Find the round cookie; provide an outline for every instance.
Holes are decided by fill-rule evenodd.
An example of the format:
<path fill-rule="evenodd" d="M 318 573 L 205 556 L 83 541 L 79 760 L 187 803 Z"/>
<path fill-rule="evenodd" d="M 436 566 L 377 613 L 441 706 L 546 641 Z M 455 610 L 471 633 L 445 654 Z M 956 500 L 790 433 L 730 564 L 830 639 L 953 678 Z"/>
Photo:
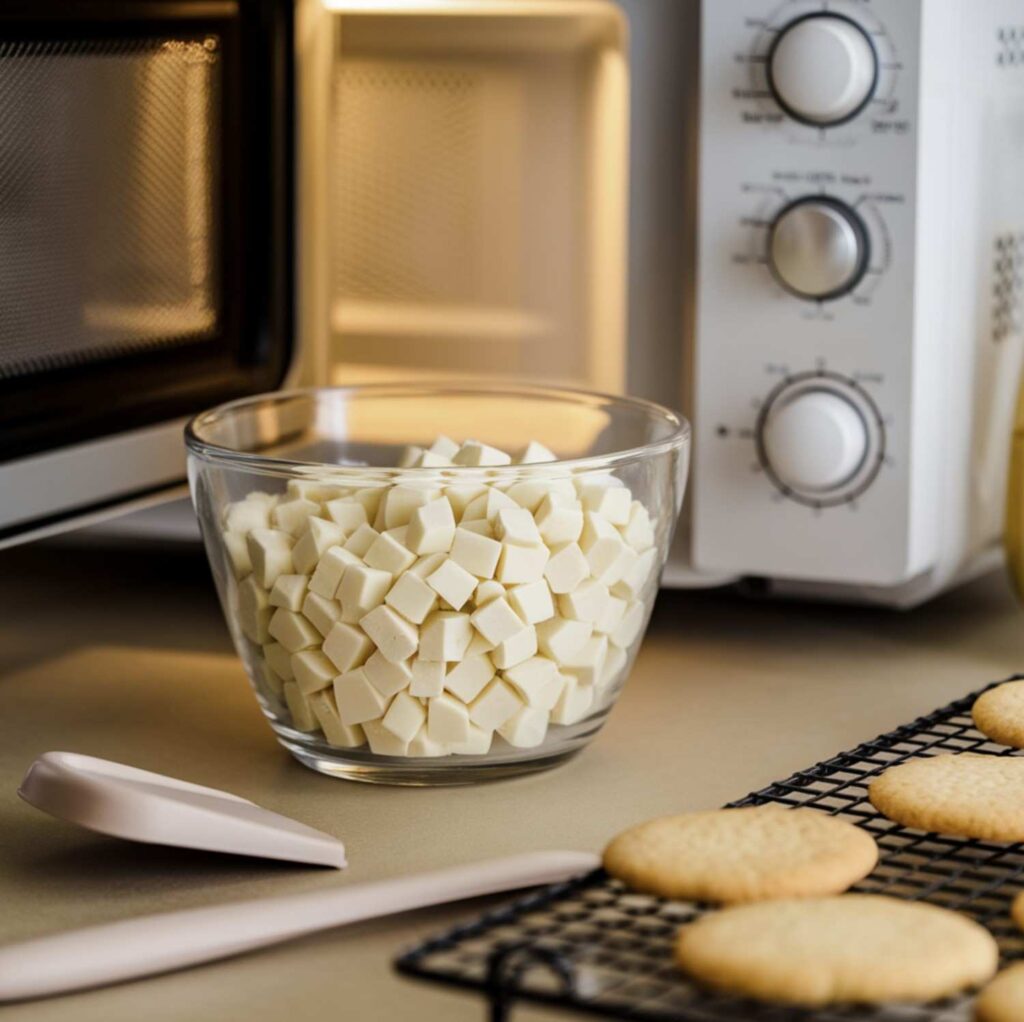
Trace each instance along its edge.
<path fill-rule="evenodd" d="M 632 889 L 671 898 L 732 903 L 789 897 L 803 897 L 839 893 L 871 872 L 877 862 L 878 848 L 870 835 L 854 825 L 815 810 L 768 805 L 688 813 L 655 819 L 631 828 L 614 838 L 604 851 L 604 868 Z"/>
<path fill-rule="evenodd" d="M 962 753 L 912 759 L 889 769 L 869 784 L 870 802 L 889 819 L 906 826 L 928 831 L 985 840 L 1015 842 L 1024 840 L 1024 758 Z"/>
<path fill-rule="evenodd" d="M 1024 1017 L 1024 963 L 1017 963 L 1002 971 L 982 990 L 975 1003 L 975 1022 L 1020 1022 Z"/>
<path fill-rule="evenodd" d="M 705 916 L 682 928 L 676 942 L 676 961 L 697 983 L 719 990 L 766 1000 L 812 1007 L 843 1003 L 879 1003 L 889 1001 L 925 1001 L 951 995 L 990 979 L 998 965 L 998 950 L 993 937 L 980 925 L 960 914 L 931 905 L 875 895 L 852 894 L 823 898 L 777 901 L 731 907 Z"/>
<path fill-rule="evenodd" d="M 1024 681 L 1015 681 L 1002 684 L 982 694 L 975 702 L 972 708 L 972 717 L 978 730 L 995 742 L 1018 749 L 1024 748 Z"/>

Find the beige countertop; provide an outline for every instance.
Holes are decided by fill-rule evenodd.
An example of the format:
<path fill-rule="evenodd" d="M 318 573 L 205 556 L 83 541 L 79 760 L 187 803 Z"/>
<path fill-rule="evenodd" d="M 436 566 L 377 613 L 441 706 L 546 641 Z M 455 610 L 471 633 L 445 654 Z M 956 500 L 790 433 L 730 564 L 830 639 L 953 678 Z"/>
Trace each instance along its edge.
<path fill-rule="evenodd" d="M 228 640 L 201 553 L 83 550 L 37 546 L 0 554 L 0 937 L 7 940 L 154 911 L 373 879 L 532 848 L 565 847 L 598 850 L 610 835 L 631 822 L 668 811 L 715 806 L 895 726 L 1024 665 L 1024 622 L 1002 577 L 983 579 L 913 612 L 750 601 L 722 592 L 663 593 L 637 667 L 605 730 L 590 748 L 556 771 L 462 790 L 382 788 L 327 779 L 298 766 L 275 742 L 264 724 Z M 1 1010 L 2 1018 L 38 1022 L 206 1020 L 477 1020 L 485 1016 L 480 999 L 396 977 L 389 964 L 398 950 L 480 907 L 466 904 L 364 924 L 191 971 Z M 120 843 L 48 819 L 16 799 L 16 783 L 33 757 L 51 748 L 91 753 L 235 792 L 344 838 L 352 865 L 344 874 Z M 516 1020 L 565 1018 L 517 1008 Z"/>

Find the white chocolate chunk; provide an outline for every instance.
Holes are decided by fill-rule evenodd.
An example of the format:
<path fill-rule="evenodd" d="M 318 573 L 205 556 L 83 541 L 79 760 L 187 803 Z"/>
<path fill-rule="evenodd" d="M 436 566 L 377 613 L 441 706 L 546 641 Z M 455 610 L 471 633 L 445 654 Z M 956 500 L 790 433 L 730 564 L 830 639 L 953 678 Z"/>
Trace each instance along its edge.
<path fill-rule="evenodd" d="M 447 486 L 444 490 L 444 496 L 448 501 L 456 518 L 461 520 L 467 507 L 477 498 L 486 494 L 486 485 L 480 482 L 471 482 L 469 483 L 457 483 Z"/>
<path fill-rule="evenodd" d="M 498 733 L 512 746 L 520 748 L 531 748 L 540 745 L 546 736 L 549 716 L 547 710 L 524 706 L 498 729 Z"/>
<path fill-rule="evenodd" d="M 544 577 L 544 571 L 550 556 L 548 548 L 542 545 L 529 547 L 509 544 L 503 544 L 496 572 L 495 577 L 506 586 L 535 582 Z"/>
<path fill-rule="evenodd" d="M 493 578 L 502 550 L 502 544 L 494 540 L 459 527 L 456 531 L 449 557 L 454 561 L 477 578 L 486 579 Z"/>
<path fill-rule="evenodd" d="M 491 601 L 473 613 L 470 620 L 474 628 L 490 642 L 497 644 L 517 633 L 523 628 L 523 622 L 504 598 L 499 598 Z"/>
<path fill-rule="evenodd" d="M 426 585 L 435 593 L 443 599 L 456 611 L 460 610 L 477 589 L 477 578 L 450 558 L 445 558 L 435 571 L 426 578 Z"/>
<path fill-rule="evenodd" d="M 295 680 L 302 692 L 308 694 L 321 690 L 331 685 L 337 673 L 331 661 L 318 650 L 305 650 L 292 655 L 291 659 Z"/>
<path fill-rule="evenodd" d="M 402 468 L 415 466 L 424 452 L 424 448 L 417 445 L 407 445 L 399 456 L 396 466 Z"/>
<path fill-rule="evenodd" d="M 339 673 L 346 673 L 364 664 L 373 650 L 373 645 L 368 636 L 359 628 L 351 624 L 338 621 L 331 628 L 324 640 L 322 648 L 323 652 L 331 661 Z"/>
<path fill-rule="evenodd" d="M 386 709 L 388 701 L 368 680 L 362 667 L 334 678 L 334 689 L 339 716 L 342 722 L 348 725 L 361 724 L 377 719 L 382 716 Z"/>
<path fill-rule="evenodd" d="M 298 730 L 307 732 L 316 731 L 319 727 L 319 723 L 306 697 L 301 691 L 296 682 L 286 682 L 283 687 L 284 698 L 290 714 L 293 726 Z"/>
<path fill-rule="evenodd" d="M 535 624 L 553 617 L 556 611 L 550 588 L 543 578 L 537 581 L 512 587 L 508 591 L 507 598 L 509 603 L 518 616 L 528 624 Z"/>
<path fill-rule="evenodd" d="M 608 637 L 604 635 L 595 635 L 590 638 L 578 649 L 561 660 L 561 668 L 563 673 L 571 674 L 584 684 L 593 685 L 599 682 L 603 673 L 608 646 Z"/>
<path fill-rule="evenodd" d="M 504 452 L 477 441 L 470 440 L 464 442 L 452 457 L 452 462 L 457 465 L 468 466 L 499 466 L 511 464 L 511 457 Z"/>
<path fill-rule="evenodd" d="M 268 628 L 269 635 L 275 639 L 291 654 L 321 644 L 321 635 L 311 623 L 301 614 L 280 608 L 273 613 Z"/>
<path fill-rule="evenodd" d="M 464 703 L 470 703 L 494 676 L 495 669 L 490 658 L 485 654 L 466 658 L 452 666 L 444 679 L 444 687 Z"/>
<path fill-rule="evenodd" d="M 432 501 L 414 510 L 409 522 L 406 542 L 409 550 L 418 555 L 424 555 L 448 551 L 454 540 L 456 526 L 455 517 L 450 504 L 444 497 Z"/>
<path fill-rule="evenodd" d="M 400 692 L 392 701 L 381 722 L 383 726 L 398 738 L 408 743 L 416 736 L 426 719 L 426 712 L 419 700 L 404 692 Z"/>
<path fill-rule="evenodd" d="M 424 580 L 435 571 L 446 559 L 446 555 L 442 553 L 437 553 L 423 556 L 419 558 L 416 562 L 408 571 Z"/>
<path fill-rule="evenodd" d="M 286 532 L 297 539 L 306 529 L 309 518 L 320 516 L 321 506 L 318 502 L 302 498 L 277 504 L 271 512 L 271 522 L 276 529 Z"/>
<path fill-rule="evenodd" d="M 357 490 L 352 494 L 352 498 L 362 505 L 365 511 L 367 524 L 375 519 L 387 488 L 384 484 L 366 487 Z"/>
<path fill-rule="evenodd" d="M 462 755 L 485 755 L 490 749 L 494 732 L 485 730 L 470 722 L 466 740 L 447 743 L 447 748 L 450 753 Z"/>
<path fill-rule="evenodd" d="M 322 554 L 330 547 L 341 544 L 345 538 L 344 530 L 334 523 L 320 518 L 310 518 L 306 529 L 295 544 L 292 550 L 293 563 L 296 573 L 309 574 L 316 566 Z"/>
<path fill-rule="evenodd" d="M 251 574 L 238 585 L 238 622 L 244 634 L 253 642 L 264 645 L 269 639 L 268 627 L 274 610 L 269 605 L 267 592 L 256 581 Z"/>
<path fill-rule="evenodd" d="M 329 519 L 343 530 L 345 536 L 351 535 L 360 525 L 368 524 L 366 508 L 353 498 L 345 497 L 325 502 L 324 509 Z"/>
<path fill-rule="evenodd" d="M 313 711 L 328 744 L 342 748 L 356 748 L 366 743 L 365 735 L 360 725 L 345 725 L 340 718 L 333 689 L 326 689 L 312 694 L 306 699 Z"/>
<path fill-rule="evenodd" d="M 481 607 L 492 600 L 506 595 L 505 587 L 501 583 L 494 580 L 484 580 L 477 585 L 473 595 L 474 601 L 477 607 Z"/>
<path fill-rule="evenodd" d="M 462 521 L 468 521 L 476 519 L 485 519 L 492 524 L 501 510 L 522 510 L 516 503 L 496 486 L 491 485 L 486 491 L 467 506 L 462 517 Z"/>
<path fill-rule="evenodd" d="M 494 535 L 490 522 L 485 518 L 471 520 L 463 519 L 459 527 L 460 528 L 473 533 L 493 539 Z"/>
<path fill-rule="evenodd" d="M 342 547 L 333 547 L 323 554 L 309 582 L 308 590 L 328 599 L 336 598 L 345 570 L 350 566 L 363 564 L 360 558 Z"/>
<path fill-rule="evenodd" d="M 288 482 L 286 489 L 286 495 L 289 500 L 299 499 L 300 498 L 315 502 L 320 502 L 336 498 L 344 492 L 342 487 L 324 483 L 320 480 L 294 479 Z"/>
<path fill-rule="evenodd" d="M 268 663 L 264 662 L 258 662 L 257 669 L 258 679 L 264 688 L 279 698 L 283 697 L 285 680 L 274 671 Z"/>
<path fill-rule="evenodd" d="M 247 538 L 243 533 L 226 531 L 222 535 L 231 571 L 237 581 L 241 579 L 252 572 L 252 566 L 248 550 Z"/>
<path fill-rule="evenodd" d="M 535 628 L 531 625 L 527 625 L 518 632 L 496 645 L 490 656 L 496 667 L 503 670 L 513 667 L 535 655 L 538 649 L 538 642 Z"/>
<path fill-rule="evenodd" d="M 558 610 L 564 618 L 594 623 L 601 618 L 611 597 L 607 586 L 594 579 L 587 579 L 570 593 L 558 595 Z"/>
<path fill-rule="evenodd" d="M 268 664 L 276 675 L 285 680 L 294 680 L 294 673 L 291 666 L 291 654 L 279 643 L 273 642 L 267 644 L 262 647 L 263 654 Z"/>
<path fill-rule="evenodd" d="M 418 625 L 422 623 L 437 604 L 437 596 L 432 588 L 420 577 L 408 571 L 400 576 L 389 591 L 384 602 L 411 622 Z"/>
<path fill-rule="evenodd" d="M 363 723 L 363 730 L 371 750 L 375 755 L 403 757 L 408 755 L 408 742 L 400 738 L 384 727 L 380 720 L 370 720 Z"/>
<path fill-rule="evenodd" d="M 603 517 L 593 512 L 586 512 L 584 518 L 584 528 L 579 545 L 587 560 L 591 575 L 609 587 L 619 580 L 636 556 L 615 527 Z"/>
<path fill-rule="evenodd" d="M 447 746 L 457 743 L 465 743 L 470 737 L 470 722 L 468 709 L 462 702 L 448 694 L 444 693 L 429 700 L 427 721 L 428 735 L 432 740 Z"/>
<path fill-rule="evenodd" d="M 302 574 L 287 574 L 278 576 L 269 594 L 269 604 L 274 607 L 283 607 L 289 610 L 296 611 L 301 610 L 302 602 L 306 594 L 310 579 L 308 575 Z"/>
<path fill-rule="evenodd" d="M 520 507 L 500 509 L 495 516 L 494 527 L 495 537 L 505 544 L 531 547 L 542 545 L 542 539 L 532 514 L 527 509 Z"/>
<path fill-rule="evenodd" d="M 469 706 L 469 715 L 472 722 L 487 731 L 496 730 L 513 716 L 524 705 L 511 686 L 499 678 L 494 678 Z"/>
<path fill-rule="evenodd" d="M 552 592 L 556 594 L 563 594 L 571 592 L 590 575 L 590 565 L 577 543 L 567 543 L 553 550 L 544 570 L 544 575 Z"/>
<path fill-rule="evenodd" d="M 440 455 L 450 460 L 454 458 L 459 449 L 459 444 L 449 437 L 443 434 L 439 434 L 428 449 L 432 453 Z"/>
<path fill-rule="evenodd" d="M 344 548 L 361 559 L 362 559 L 381 533 L 366 523 L 358 527 L 345 542 Z"/>
<path fill-rule="evenodd" d="M 446 756 L 449 750 L 442 744 L 431 739 L 425 724 L 411 740 L 408 745 L 406 755 L 410 757 L 422 758 Z"/>
<path fill-rule="evenodd" d="M 422 660 L 452 662 L 462 660 L 472 637 L 473 631 L 469 615 L 464 613 L 443 611 L 436 611 L 427 618 L 421 630 L 419 654 Z"/>
<path fill-rule="evenodd" d="M 393 663 L 383 656 L 380 650 L 376 650 L 367 660 L 362 668 L 367 679 L 383 696 L 389 697 L 409 687 L 412 680 L 411 662 L 407 661 Z"/>
<path fill-rule="evenodd" d="M 597 682 L 598 687 L 604 688 L 620 680 L 628 661 L 628 655 L 625 650 L 614 645 L 609 645 L 602 672 Z"/>
<path fill-rule="evenodd" d="M 635 556 L 628 565 L 620 578 L 614 585 L 612 590 L 615 595 L 626 600 L 638 598 L 648 581 L 652 579 L 657 569 L 657 552 L 654 548 L 650 548 Z"/>
<path fill-rule="evenodd" d="M 444 661 L 426 661 L 416 656 L 410 663 L 411 679 L 408 690 L 410 695 L 422 698 L 428 698 L 438 696 L 443 692 L 446 673 Z"/>
<path fill-rule="evenodd" d="M 313 625 L 322 636 L 326 636 L 341 617 L 341 605 L 335 600 L 326 599 L 315 593 L 309 592 L 304 599 L 302 607 L 302 613 Z"/>
<path fill-rule="evenodd" d="M 653 525 L 646 507 L 640 501 L 632 500 L 627 523 L 621 530 L 624 539 L 637 553 L 642 553 L 654 545 L 655 541 L 655 535 Z"/>
<path fill-rule="evenodd" d="M 643 629 L 645 618 L 645 611 L 644 604 L 640 601 L 634 601 L 628 605 L 622 620 L 609 637 L 612 643 L 621 648 L 625 649 L 631 646 Z"/>
<path fill-rule="evenodd" d="M 593 512 L 603 517 L 614 525 L 625 526 L 629 522 L 632 500 L 632 495 L 629 489 L 620 485 L 608 486 L 584 482 L 578 489 L 579 498 L 585 512 Z"/>
<path fill-rule="evenodd" d="M 485 653 L 489 653 L 495 648 L 495 644 L 491 642 L 474 630 L 472 638 L 469 645 L 466 650 L 465 657 L 477 656 Z"/>
<path fill-rule="evenodd" d="M 397 575 L 411 567 L 415 563 L 416 557 L 397 539 L 391 535 L 384 533 L 377 537 L 363 556 L 364 561 L 368 566 Z"/>
<path fill-rule="evenodd" d="M 270 519 L 271 507 L 264 501 L 247 499 L 228 504 L 225 508 L 223 522 L 225 530 L 230 533 L 247 533 L 257 529 L 266 529 L 270 527 Z"/>
<path fill-rule="evenodd" d="M 438 492 L 434 487 L 399 484 L 389 489 L 382 503 L 384 527 L 388 529 L 408 525 L 415 510 L 437 498 Z"/>
<path fill-rule="evenodd" d="M 564 684 L 555 662 L 546 657 L 534 656 L 505 671 L 503 676 L 516 690 L 521 697 L 529 706 L 549 711 L 558 701 Z"/>
<path fill-rule="evenodd" d="M 538 646 L 544 654 L 557 662 L 562 663 L 579 651 L 590 638 L 592 633 L 592 625 L 586 622 L 574 621 L 557 617 L 535 626 L 538 638 Z"/>
<path fill-rule="evenodd" d="M 568 725 L 576 723 L 584 718 L 590 710 L 594 700 L 594 687 L 582 685 L 577 678 L 570 676 L 564 676 L 562 690 L 558 700 L 550 715 L 550 722 L 562 725 Z"/>
<path fill-rule="evenodd" d="M 254 575 L 257 582 L 266 589 L 270 590 L 279 575 L 293 573 L 292 548 L 294 541 L 288 533 L 273 529 L 258 529 L 249 533 L 247 540 L 248 551 Z"/>
<path fill-rule="evenodd" d="M 336 596 L 342 606 L 342 620 L 351 623 L 357 622 L 371 610 L 382 604 L 386 595 L 392 584 L 392 577 L 390 573 L 359 564 L 346 567 Z"/>
<path fill-rule="evenodd" d="M 419 633 L 416 627 L 389 607 L 381 605 L 377 607 L 359 620 L 360 626 L 376 645 L 382 656 L 392 663 L 397 664 L 410 658 L 416 651 L 419 645 Z"/>
<path fill-rule="evenodd" d="M 453 464 L 451 459 L 429 450 L 425 450 L 420 454 L 415 463 L 415 467 L 447 467 Z"/>
<path fill-rule="evenodd" d="M 595 633 L 609 634 L 613 632 L 621 622 L 627 608 L 627 600 L 610 594 L 601 614 L 593 623 Z"/>
<path fill-rule="evenodd" d="M 535 513 L 551 491 L 549 482 L 543 479 L 528 479 L 519 481 L 511 485 L 506 492 L 507 496 L 522 508 Z"/>
<path fill-rule="evenodd" d="M 530 464 L 556 461 L 556 457 L 549 449 L 542 444 L 536 441 L 530 441 L 524 450 L 520 453 L 516 459 L 516 464 Z"/>
<path fill-rule="evenodd" d="M 550 546 L 556 546 L 566 543 L 574 543 L 579 540 L 583 530 L 584 518 L 582 509 L 574 504 L 565 504 L 557 495 L 549 493 L 542 501 L 536 512 L 536 523 L 543 541 Z"/>

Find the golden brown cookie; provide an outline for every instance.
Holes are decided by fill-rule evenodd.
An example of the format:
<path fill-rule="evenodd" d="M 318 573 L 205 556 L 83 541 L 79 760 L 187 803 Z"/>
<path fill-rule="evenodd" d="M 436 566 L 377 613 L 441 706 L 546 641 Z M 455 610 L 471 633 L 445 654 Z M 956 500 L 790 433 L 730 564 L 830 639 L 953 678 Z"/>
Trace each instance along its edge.
<path fill-rule="evenodd" d="M 975 1004 L 975 1022 L 1020 1022 L 1024 1017 L 1024 963 L 1017 963 L 1002 971 L 982 990 Z"/>
<path fill-rule="evenodd" d="M 1024 840 L 1024 758 L 962 753 L 912 759 L 887 770 L 869 785 L 869 797 L 872 804 L 889 819 L 906 826 L 923 830 L 984 840 L 1015 842 Z"/>
<path fill-rule="evenodd" d="M 627 830 L 613 839 L 604 852 L 604 869 L 635 890 L 672 898 L 726 902 L 741 902 L 784 897 L 801 897 L 839 893 L 868 874 L 877 862 L 877 846 L 869 834 L 854 825 L 816 810 L 769 805 L 688 813 L 654 819 Z"/>
<path fill-rule="evenodd" d="M 995 742 L 1015 748 L 1024 748 L 1024 681 L 1015 681 L 1002 684 L 982 694 L 975 702 L 972 709 L 972 717 L 978 730 Z"/>
<path fill-rule="evenodd" d="M 698 983 L 712 988 L 759 999 L 815 1007 L 843 1003 L 877 1003 L 893 1001 L 926 1001 L 954 994 L 990 979 L 998 965 L 998 950 L 993 937 L 981 926 L 963 915 L 931 905 L 874 895 L 851 894 L 832 897 L 776 901 L 731 907 L 705 916 L 681 929 L 676 946 L 676 960 Z"/>

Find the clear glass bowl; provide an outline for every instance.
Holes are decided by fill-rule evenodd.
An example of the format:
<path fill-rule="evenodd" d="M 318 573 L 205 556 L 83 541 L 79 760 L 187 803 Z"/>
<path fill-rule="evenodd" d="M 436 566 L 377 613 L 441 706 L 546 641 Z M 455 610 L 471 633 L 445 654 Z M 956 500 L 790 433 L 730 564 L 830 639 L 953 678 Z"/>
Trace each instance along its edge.
<path fill-rule="evenodd" d="M 328 775 L 381 783 L 458 784 L 549 768 L 582 748 L 601 728 L 631 669 L 647 623 L 682 500 L 688 466 L 689 426 L 672 411 L 644 401 L 564 389 L 456 383 L 323 388 L 258 396 L 229 403 L 195 417 L 186 429 L 190 486 L 224 615 L 261 707 L 280 742 L 304 765 Z M 532 440 L 549 448 L 559 460 L 522 464 L 397 467 L 409 444 L 428 449 L 437 436 L 478 441 L 515 456 Z M 479 564 L 473 560 L 474 541 L 462 533 L 446 571 L 435 577 L 452 535 L 447 525 L 410 535 L 409 517 L 423 501 L 435 501 L 469 532 L 500 543 L 504 592 L 487 582 L 489 543 Z M 543 563 L 529 521 L 498 513 L 523 506 L 540 524 L 547 550 L 564 556 Z M 390 591 L 405 570 L 405 543 L 421 551 L 399 593 Z M 400 529 L 370 554 L 368 528 Z M 499 596 L 510 606 L 473 621 L 466 617 Z M 576 550 L 567 548 L 583 514 L 585 525 Z M 505 532 L 505 522 L 527 531 L 524 537 Z M 441 545 L 433 560 L 421 552 Z M 460 604 L 468 584 L 478 587 Z"/>

